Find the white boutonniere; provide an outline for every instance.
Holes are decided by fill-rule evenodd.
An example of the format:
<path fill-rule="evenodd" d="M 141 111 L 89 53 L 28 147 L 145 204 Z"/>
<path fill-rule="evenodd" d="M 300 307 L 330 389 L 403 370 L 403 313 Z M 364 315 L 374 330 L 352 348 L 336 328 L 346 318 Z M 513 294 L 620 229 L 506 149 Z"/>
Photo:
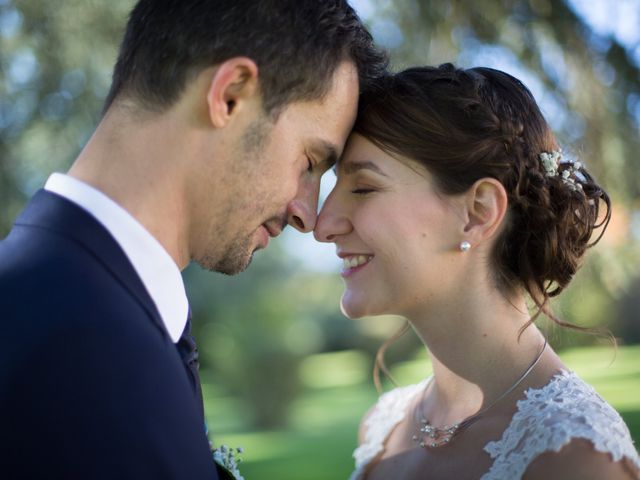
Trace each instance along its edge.
<path fill-rule="evenodd" d="M 244 453 L 242 447 L 230 448 L 226 445 L 221 445 L 221 446 L 212 450 L 214 461 L 227 472 L 236 480 L 244 480 L 244 478 L 239 471 L 238 465 L 241 461 L 241 459 L 238 455 Z"/>

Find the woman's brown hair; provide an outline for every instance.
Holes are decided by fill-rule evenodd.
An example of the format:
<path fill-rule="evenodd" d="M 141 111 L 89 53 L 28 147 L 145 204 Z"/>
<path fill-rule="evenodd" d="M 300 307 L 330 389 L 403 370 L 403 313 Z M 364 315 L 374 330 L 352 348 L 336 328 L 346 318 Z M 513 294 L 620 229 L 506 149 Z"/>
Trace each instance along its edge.
<path fill-rule="evenodd" d="M 359 111 L 354 130 L 387 152 L 409 158 L 424 166 L 434 178 L 436 185 L 443 194 L 452 195 L 464 193 L 479 179 L 489 177 L 499 180 L 508 194 L 508 209 L 504 227 L 495 242 L 492 254 L 492 271 L 497 287 L 508 296 L 524 288 L 538 308 L 531 322 L 542 312 L 559 325 L 581 330 L 587 330 L 559 319 L 549 310 L 548 301 L 566 288 L 581 264 L 585 251 L 599 241 L 611 217 L 610 199 L 581 163 L 573 159 L 561 159 L 556 175 L 550 175 L 541 161 L 541 154 L 559 151 L 559 145 L 531 93 L 519 80 L 504 72 L 489 68 L 457 69 L 451 63 L 436 67 L 418 67 L 382 77 L 361 96 Z M 384 368 L 384 363 L 379 360 L 376 364 Z"/>

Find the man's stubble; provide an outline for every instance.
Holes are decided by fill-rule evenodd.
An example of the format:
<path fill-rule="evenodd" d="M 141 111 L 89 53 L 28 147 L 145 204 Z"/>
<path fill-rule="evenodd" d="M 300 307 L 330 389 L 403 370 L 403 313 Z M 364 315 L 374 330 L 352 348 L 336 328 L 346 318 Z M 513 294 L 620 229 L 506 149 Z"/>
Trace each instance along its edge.
<path fill-rule="evenodd" d="M 264 151 L 269 141 L 272 125 L 266 118 L 260 118 L 248 126 L 241 139 L 236 157 L 237 161 L 232 165 L 231 177 L 233 182 L 242 182 L 242 189 L 239 185 L 234 189 L 238 194 L 228 201 L 229 207 L 214 227 L 213 232 L 210 236 L 211 242 L 210 248 L 206 251 L 204 257 L 195 261 L 204 269 L 228 275 L 235 275 L 244 271 L 250 265 L 254 251 L 252 244 L 255 228 L 250 231 L 242 230 L 230 237 L 230 228 L 234 223 L 242 228 L 247 225 L 245 219 L 255 219 L 264 216 L 267 199 L 258 197 L 252 195 L 252 186 L 259 187 L 261 180 L 259 174 L 261 167 L 260 162 L 265 162 Z M 220 239 L 226 239 L 226 244 L 221 246 Z"/>

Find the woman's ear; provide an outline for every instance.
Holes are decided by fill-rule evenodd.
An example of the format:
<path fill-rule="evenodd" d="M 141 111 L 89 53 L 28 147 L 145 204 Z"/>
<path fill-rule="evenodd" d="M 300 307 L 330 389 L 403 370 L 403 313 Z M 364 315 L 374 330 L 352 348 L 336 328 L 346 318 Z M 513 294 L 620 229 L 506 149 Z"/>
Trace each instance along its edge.
<path fill-rule="evenodd" d="M 508 206 L 508 196 L 504 187 L 499 181 L 493 178 L 482 178 L 475 182 L 465 195 L 467 214 L 467 222 L 464 228 L 467 237 L 472 244 L 477 245 L 493 237 L 503 222 Z"/>
<path fill-rule="evenodd" d="M 235 113 L 242 110 L 248 100 L 259 94 L 258 81 L 258 67 L 254 61 L 246 57 L 234 57 L 223 62 L 217 66 L 211 79 L 207 93 L 207 99 L 209 118 L 215 128 L 224 128 Z"/>

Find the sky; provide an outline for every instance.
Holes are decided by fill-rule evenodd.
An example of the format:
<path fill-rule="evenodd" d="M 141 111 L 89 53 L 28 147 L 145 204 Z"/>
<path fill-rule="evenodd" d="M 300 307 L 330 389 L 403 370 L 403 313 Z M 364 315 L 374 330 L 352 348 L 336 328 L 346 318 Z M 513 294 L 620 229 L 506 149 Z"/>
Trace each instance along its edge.
<path fill-rule="evenodd" d="M 610 37 L 631 48 L 633 58 L 640 66 L 640 0 L 568 0 L 569 4 L 576 13 L 581 16 L 597 35 L 605 40 Z M 520 66 L 517 58 L 504 49 L 488 47 L 473 53 L 473 64 L 482 64 L 505 70 L 522 79 L 539 101 L 547 118 L 553 118 L 556 123 L 552 128 L 559 128 L 562 122 L 571 121 L 556 102 L 545 92 L 541 83 Z M 306 268 L 320 272 L 338 272 L 342 261 L 336 257 L 334 245 L 316 242 L 312 234 L 302 234 L 288 227 L 282 236 L 285 248 L 292 257 Z M 386 4 L 391 0 L 350 0 L 351 4 L 364 21 L 368 23 L 376 42 L 390 49 L 403 40 L 401 29 L 390 19 L 375 17 L 376 7 Z M 329 193 L 335 183 L 335 174 L 330 171 L 323 177 L 321 187 L 321 202 Z M 561 69 L 562 65 L 560 52 L 555 52 L 549 49 L 547 55 L 549 67 Z M 580 136 L 580 125 L 578 121 L 575 134 Z"/>

